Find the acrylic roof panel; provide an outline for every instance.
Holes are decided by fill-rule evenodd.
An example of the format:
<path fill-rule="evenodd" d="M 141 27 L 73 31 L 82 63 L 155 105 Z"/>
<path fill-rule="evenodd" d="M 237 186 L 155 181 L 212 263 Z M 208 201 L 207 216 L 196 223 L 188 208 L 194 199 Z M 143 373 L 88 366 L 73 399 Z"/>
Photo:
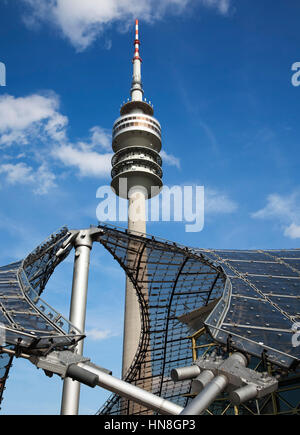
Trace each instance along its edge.
<path fill-rule="evenodd" d="M 299 262 L 300 250 L 266 251 L 243 252 L 209 251 L 210 258 L 215 257 L 217 262 L 225 269 L 228 280 L 228 289 L 223 295 L 222 300 L 205 322 L 214 338 L 221 343 L 226 343 L 230 339 L 234 347 L 247 351 L 257 356 L 261 356 L 264 351 L 268 356 L 269 360 L 283 367 L 289 367 L 298 363 L 300 358 L 300 347 L 295 345 L 295 338 L 296 326 L 300 319 L 300 273 Z"/>
<path fill-rule="evenodd" d="M 105 235 L 99 240 L 111 253 L 124 269 L 134 284 L 141 303 L 142 329 L 143 333 L 138 351 L 126 378 L 129 382 L 134 382 L 143 388 L 151 377 L 156 380 L 152 385 L 152 392 L 185 406 L 191 383 L 185 381 L 177 383 L 175 387 L 170 378 L 170 370 L 175 367 L 188 365 L 192 362 L 189 337 L 191 331 L 188 323 L 183 321 L 190 314 L 211 303 L 212 310 L 205 322 L 206 327 L 217 342 L 246 352 L 259 357 L 264 353 L 270 361 L 287 368 L 298 362 L 300 347 L 296 348 L 292 346 L 293 325 L 299 319 L 300 273 L 293 262 L 292 267 L 286 259 L 299 259 L 300 250 L 276 251 L 250 251 L 193 249 L 151 237 L 144 237 L 107 226 L 102 226 Z M 114 395 L 99 412 L 105 414 L 126 414 L 125 402 Z M 138 369 L 148 366 L 148 377 L 139 378 Z M 135 408 L 135 414 L 143 414 L 146 410 Z M 193 324 L 200 324 L 193 318 Z"/>
<path fill-rule="evenodd" d="M 53 234 L 23 260 L 0 268 L 0 333 L 2 346 L 11 347 L 19 346 L 23 348 L 44 352 L 48 349 L 71 347 L 84 336 L 59 313 L 42 300 L 40 296 L 44 289 L 47 282 L 57 265 L 66 258 L 70 251 L 71 247 L 65 251 L 64 255 L 57 257 L 57 253 L 70 235 L 66 227 Z M 1 402 L 6 381 L 13 358 L 0 353 L 0 402 Z"/>
<path fill-rule="evenodd" d="M 39 246 L 23 260 L 0 268 L 0 321 L 5 332 L 6 344 L 11 345 L 17 344 L 22 347 L 28 347 L 41 349 L 49 347 L 56 343 L 60 346 L 64 344 L 69 346 L 82 337 L 81 333 L 71 326 L 67 320 L 40 298 L 47 282 L 55 268 L 68 254 L 71 246 L 60 259 L 56 254 L 69 236 L 68 230 L 64 228 L 50 236 L 44 243 Z"/>
<path fill-rule="evenodd" d="M 279 250 L 281 251 L 275 250 L 269 250 L 271 251 L 266 250 L 265 252 L 272 256 L 285 259 L 290 259 L 295 258 L 300 259 L 300 249 L 294 249 L 290 250 Z"/>
<path fill-rule="evenodd" d="M 0 405 L 3 399 L 3 395 L 5 388 L 5 384 L 8 377 L 11 366 L 12 365 L 13 357 L 8 355 L 9 354 L 0 354 Z"/>
<path fill-rule="evenodd" d="M 189 335 L 191 331 L 189 325 L 182 320 L 195 310 L 211 308 L 211 312 L 197 324 L 204 324 L 217 343 L 229 345 L 233 348 L 260 357 L 263 353 L 267 359 L 287 369 L 296 365 L 299 361 L 300 346 L 295 345 L 295 326 L 300 320 L 299 308 L 300 286 L 300 250 L 268 251 L 250 251 L 194 249 L 151 237 L 147 237 L 107 226 L 101 225 L 103 232 L 98 241 L 110 252 L 123 268 L 135 287 L 140 305 L 142 332 L 138 349 L 133 362 L 126 376 L 126 380 L 148 390 L 150 385 L 153 393 L 185 406 L 191 383 L 185 381 L 174 384 L 170 377 L 171 368 L 192 364 L 192 358 Z M 69 238 L 70 234 L 66 228 L 54 234 L 23 261 L 0 268 L 0 321 L 4 326 L 8 345 L 20 344 L 25 347 L 46 348 L 53 344 L 68 347 L 84 336 L 39 297 L 55 267 L 66 257 L 72 248 L 65 249 L 63 256 L 57 257 L 57 253 Z M 126 401 L 113 396 L 103 408 L 102 413 L 124 413 L 128 412 Z M 141 414 L 147 412 L 141 406 L 135 406 L 133 414 Z"/>
<path fill-rule="evenodd" d="M 135 359 L 126 376 L 126 380 L 147 389 L 151 383 L 151 391 L 155 394 L 169 399 L 185 407 L 188 399 L 184 395 L 189 393 L 190 383 L 185 381 L 176 384 L 171 380 L 170 373 L 173 367 L 191 365 L 192 357 L 190 346 L 190 330 L 188 326 L 179 320 L 179 317 L 201 306 L 205 306 L 211 299 L 219 298 L 223 294 L 224 282 L 223 273 L 208 260 L 200 259 L 198 254 L 172 243 L 130 234 L 125 231 L 118 230 L 105 226 L 104 233 L 100 241 L 111 253 L 124 269 L 135 285 L 141 308 L 142 333 L 139 346 Z M 128 412 L 126 401 L 120 400 L 117 396 L 113 396 L 100 413 L 123 414 Z M 130 413 L 139 414 L 148 413 L 140 406 L 136 406 Z"/>

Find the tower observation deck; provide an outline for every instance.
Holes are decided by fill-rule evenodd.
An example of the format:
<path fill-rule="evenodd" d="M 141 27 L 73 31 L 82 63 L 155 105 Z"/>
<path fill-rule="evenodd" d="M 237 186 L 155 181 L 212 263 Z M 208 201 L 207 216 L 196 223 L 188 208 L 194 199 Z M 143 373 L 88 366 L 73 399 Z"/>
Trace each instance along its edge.
<path fill-rule="evenodd" d="M 159 192 L 162 186 L 162 160 L 159 154 L 161 147 L 161 128 L 160 124 L 154 117 L 153 107 L 150 102 L 146 102 L 143 98 L 144 93 L 142 85 L 141 74 L 141 65 L 142 61 L 139 54 L 139 47 L 138 20 L 136 20 L 136 31 L 134 44 L 135 48 L 133 60 L 133 69 L 132 86 L 130 91 L 132 100 L 127 102 L 121 107 L 120 116 L 115 122 L 113 126 L 112 141 L 112 148 L 115 153 L 112 159 L 112 180 L 111 184 L 117 195 L 127 199 L 130 199 L 130 190 L 139 186 L 144 193 L 146 198 L 150 198 Z M 126 183 L 122 184 L 121 179 L 126 179 Z"/>
<path fill-rule="evenodd" d="M 112 147 L 115 154 L 112 159 L 111 185 L 117 195 L 129 200 L 128 209 L 128 232 L 133 233 L 146 234 L 146 201 L 159 193 L 162 187 L 162 160 L 159 153 L 161 149 L 161 125 L 155 118 L 152 104 L 144 99 L 144 94 L 141 75 L 141 65 L 142 61 L 139 51 L 140 42 L 139 37 L 139 23 L 136 19 L 135 30 L 132 83 L 130 93 L 132 98 L 122 105 L 119 118 L 114 122 L 112 136 Z M 124 379 L 135 358 L 139 345 L 142 321 L 138 297 L 132 282 L 127 277 L 126 284 L 122 373 Z M 128 257 L 128 265 L 131 260 L 130 253 Z M 147 296 L 147 288 L 144 292 Z"/>

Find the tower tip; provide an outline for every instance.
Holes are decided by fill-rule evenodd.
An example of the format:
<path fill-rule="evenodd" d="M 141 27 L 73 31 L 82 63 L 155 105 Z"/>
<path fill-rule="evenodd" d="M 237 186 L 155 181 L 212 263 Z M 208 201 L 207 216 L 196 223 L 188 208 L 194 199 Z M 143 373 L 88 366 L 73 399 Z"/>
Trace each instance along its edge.
<path fill-rule="evenodd" d="M 139 21 L 140 20 L 136 19 L 135 24 L 135 35 L 136 33 L 135 38 L 137 40 L 139 40 Z"/>
<path fill-rule="evenodd" d="M 134 55 L 132 60 L 133 64 L 133 76 L 131 92 L 132 101 L 142 101 L 143 93 L 141 78 L 141 64 L 142 60 L 140 56 L 139 49 L 140 44 L 139 37 L 139 24 L 138 26 L 139 21 L 137 18 L 135 21 L 136 24 L 135 27 L 134 51 Z"/>

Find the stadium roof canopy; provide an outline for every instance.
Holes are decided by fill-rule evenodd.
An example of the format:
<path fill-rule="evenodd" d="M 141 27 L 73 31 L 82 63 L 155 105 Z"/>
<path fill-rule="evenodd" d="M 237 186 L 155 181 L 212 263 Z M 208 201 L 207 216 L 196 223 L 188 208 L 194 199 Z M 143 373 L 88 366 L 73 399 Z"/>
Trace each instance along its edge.
<path fill-rule="evenodd" d="M 130 234 L 125 230 L 105 225 L 99 225 L 101 232 L 97 239 L 115 258 L 134 284 L 141 307 L 142 328 L 139 346 L 134 360 L 125 379 L 147 389 L 150 381 L 153 393 L 185 406 L 190 385 L 186 380 L 175 384 L 170 377 L 171 368 L 192 364 L 189 335 L 200 327 L 205 327 L 216 343 L 266 359 L 284 369 L 296 368 L 300 358 L 300 348 L 295 340 L 300 314 L 300 250 L 215 250 L 190 248 L 149 236 Z M 62 256 L 58 254 L 70 236 L 69 230 L 64 228 L 54 234 L 22 261 L 0 268 L 0 321 L 5 331 L 5 345 L 22 348 L 27 351 L 44 352 L 57 348 L 70 348 L 84 336 L 60 314 L 40 298 L 49 278 L 58 264 L 66 258 L 72 248 L 64 249 Z M 107 413 L 120 412 L 120 399 L 115 396 L 109 400 L 101 411 Z M 7 358 L 2 358 L 3 377 L 0 386 L 3 390 L 9 367 Z"/>

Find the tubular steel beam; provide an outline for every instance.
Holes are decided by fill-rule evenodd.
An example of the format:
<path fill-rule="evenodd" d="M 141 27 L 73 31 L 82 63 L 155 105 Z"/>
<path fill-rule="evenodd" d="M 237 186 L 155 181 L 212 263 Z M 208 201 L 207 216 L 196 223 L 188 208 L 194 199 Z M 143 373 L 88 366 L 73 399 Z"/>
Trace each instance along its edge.
<path fill-rule="evenodd" d="M 93 365 L 89 365 L 89 363 L 79 363 L 78 366 L 98 376 L 98 386 L 99 386 L 119 395 L 124 398 L 140 404 L 160 414 L 169 415 L 179 415 L 183 410 L 183 408 L 176 404 L 133 385 L 103 372 Z"/>
<path fill-rule="evenodd" d="M 181 412 L 181 415 L 199 415 L 203 413 L 216 398 L 226 387 L 228 383 L 228 379 L 223 375 L 219 375 L 214 378 L 202 391 L 196 398 L 192 400 L 188 406 Z"/>
<path fill-rule="evenodd" d="M 96 228 L 91 228 L 84 230 L 80 230 L 74 242 L 75 249 L 75 253 L 73 274 L 72 293 L 70 309 L 70 322 L 81 331 L 85 331 L 86 306 L 87 302 L 88 280 L 89 271 L 90 255 L 93 243 L 93 237 L 99 234 L 100 230 Z M 77 415 L 79 409 L 80 387 L 80 383 L 76 381 L 72 381 L 69 377 L 64 380 L 61 407 L 61 415 Z M 75 352 L 79 355 L 82 355 L 83 351 L 83 339 L 77 344 Z"/>

